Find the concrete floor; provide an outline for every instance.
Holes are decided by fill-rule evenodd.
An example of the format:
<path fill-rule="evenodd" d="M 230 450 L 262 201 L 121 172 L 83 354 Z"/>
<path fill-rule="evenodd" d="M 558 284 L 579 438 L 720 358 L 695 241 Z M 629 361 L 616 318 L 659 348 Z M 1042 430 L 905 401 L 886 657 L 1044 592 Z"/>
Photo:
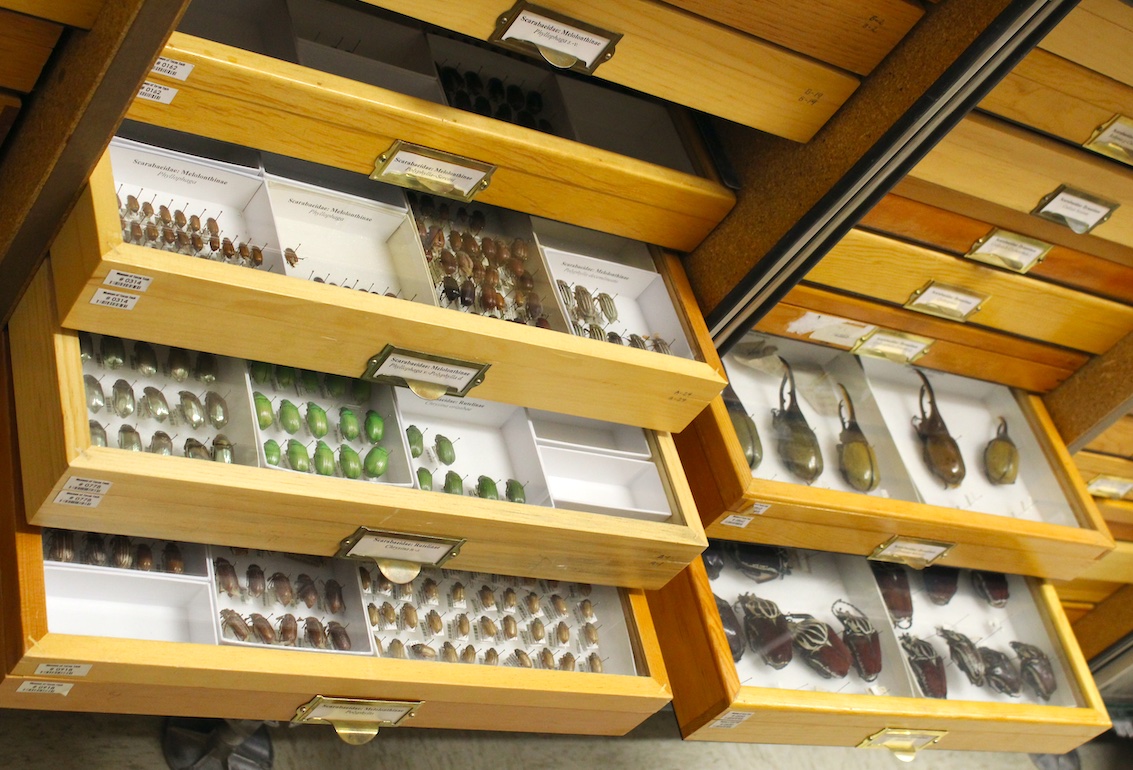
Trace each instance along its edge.
<path fill-rule="evenodd" d="M 511 768 L 646 768 L 653 770 L 697 768 L 726 768 L 730 770 L 891 770 L 906 766 L 884 752 L 826 748 L 681 742 L 671 710 L 662 711 L 623 739 L 406 729 L 385 731 L 370 744 L 356 748 L 342 743 L 329 727 L 272 728 L 276 770 L 346 770 L 380 768 L 488 770 Z M 161 718 L 0 710 L 0 769 L 21 770 L 80 768 L 84 770 L 162 770 L 166 765 L 161 751 Z M 1036 767 L 1028 756 L 995 753 L 927 751 L 912 766 L 921 770 L 1032 770 Z M 1105 738 L 1079 749 L 1082 770 L 1126 770 L 1133 766 L 1133 745 Z"/>

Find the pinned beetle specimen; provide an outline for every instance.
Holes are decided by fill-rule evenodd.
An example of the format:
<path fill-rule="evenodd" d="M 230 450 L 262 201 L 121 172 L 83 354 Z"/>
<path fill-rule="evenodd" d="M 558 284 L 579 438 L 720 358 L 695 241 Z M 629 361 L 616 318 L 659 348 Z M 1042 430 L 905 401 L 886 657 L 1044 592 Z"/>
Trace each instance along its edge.
<path fill-rule="evenodd" d="M 184 571 L 184 561 L 180 549 L 176 543 L 168 542 L 163 550 L 163 567 L 164 571 L 174 574 L 182 574 Z"/>
<path fill-rule="evenodd" d="M 190 360 L 188 352 L 180 348 L 170 348 L 167 360 L 167 369 L 169 376 L 178 382 L 183 382 L 188 379 L 190 366 Z"/>
<path fill-rule="evenodd" d="M 983 661 L 988 684 L 998 692 L 1013 697 L 1019 696 L 1021 689 L 1021 679 L 1007 655 L 999 651 L 986 647 L 979 647 L 979 653 Z"/>
<path fill-rule="evenodd" d="M 744 630 L 749 644 L 753 652 L 758 653 L 766 664 L 775 669 L 784 668 L 792 659 L 792 634 L 786 618 L 773 601 L 748 594 L 740 594 L 739 599 L 740 605 L 744 612 Z M 735 660 L 739 659 L 733 648 L 733 656 Z"/>
<path fill-rule="evenodd" d="M 140 400 L 142 415 L 151 417 L 159 422 L 163 422 L 169 418 L 170 414 L 168 403 L 163 393 L 158 389 L 151 386 L 146 386 L 143 391 L 143 394 Z"/>
<path fill-rule="evenodd" d="M 1008 434 L 1006 419 L 1000 417 L 996 435 L 986 446 L 983 455 L 984 467 L 988 480 L 994 485 L 1009 485 L 1015 482 L 1019 468 L 1019 456 L 1017 447 Z"/>
<path fill-rule="evenodd" d="M 736 617 L 731 605 L 714 594 L 712 598 L 716 599 L 716 610 L 719 614 L 719 618 L 724 627 L 724 635 L 727 640 L 727 647 L 732 653 L 732 660 L 739 662 L 743 655 L 743 649 L 746 642 L 740 622 Z"/>
<path fill-rule="evenodd" d="M 946 488 L 957 487 L 962 483 L 966 472 L 964 461 L 957 443 L 950 434 L 945 423 L 938 410 L 934 392 L 926 375 L 920 369 L 914 369 L 923 382 L 920 392 L 919 400 L 921 416 L 912 418 L 912 423 L 922 444 L 922 457 L 930 472 L 942 482 Z M 928 409 L 925 403 L 926 395 L 928 399 Z"/>
<path fill-rule="evenodd" d="M 220 609 L 222 630 L 228 630 L 234 637 L 240 641 L 246 641 L 252 632 L 243 617 L 238 613 L 230 609 Z"/>
<path fill-rule="evenodd" d="M 223 558 L 218 558 L 214 560 L 214 569 L 217 583 L 218 591 L 228 594 L 229 597 L 234 597 L 240 594 L 240 587 L 237 575 L 232 564 Z"/>
<path fill-rule="evenodd" d="M 807 664 L 824 678 L 842 678 L 846 677 L 852 664 L 852 657 L 850 651 L 832 628 L 824 622 L 806 614 L 786 615 L 794 646 Z"/>
<path fill-rule="evenodd" d="M 158 369 L 158 363 L 155 350 L 149 343 L 143 342 L 134 342 L 134 355 L 132 361 L 133 367 L 141 374 L 145 376 L 151 376 L 157 373 Z"/>
<path fill-rule="evenodd" d="M 265 461 L 272 466 L 278 466 L 282 456 L 282 451 L 280 445 L 273 439 L 268 439 L 263 446 Z"/>
<path fill-rule="evenodd" d="M 837 448 L 840 472 L 846 483 L 859 492 L 869 492 L 877 488 L 880 482 L 880 473 L 876 455 L 857 422 L 854 407 L 851 399 L 843 384 L 837 383 L 843 397 L 839 404 L 839 414 L 843 428 L 840 434 Z"/>
<path fill-rule="evenodd" d="M 323 476 L 331 476 L 335 475 L 335 463 L 333 450 L 323 441 L 319 439 L 313 457 L 313 461 L 316 473 Z"/>
<path fill-rule="evenodd" d="M 911 627 L 913 614 L 913 609 L 910 589 L 907 572 L 903 566 L 895 563 L 878 561 L 870 561 L 870 565 L 893 623 L 897 628 L 906 629 Z"/>
<path fill-rule="evenodd" d="M 850 652 L 854 667 L 864 681 L 874 681 L 882 671 L 882 654 L 879 634 L 872 622 L 861 610 L 846 601 L 838 600 L 832 605 L 832 612 L 844 627 L 842 640 Z"/>
<path fill-rule="evenodd" d="M 109 545 L 110 549 L 110 562 L 112 566 L 122 569 L 129 569 L 133 567 L 134 559 L 134 554 L 132 545 L 128 537 L 119 535 L 112 538 Z"/>
<path fill-rule="evenodd" d="M 93 413 L 98 413 L 105 405 L 105 396 L 101 385 L 97 379 L 91 375 L 88 374 L 84 376 L 84 381 L 86 404 L 89 411 Z"/>
<path fill-rule="evenodd" d="M 947 685 L 946 674 L 943 660 L 931 643 L 908 634 L 901 634 L 900 640 L 919 688 L 926 697 L 942 699 L 947 697 Z"/>
<path fill-rule="evenodd" d="M 249 598 L 258 598 L 264 595 L 266 591 L 266 578 L 263 570 L 259 565 L 251 564 L 246 568 L 247 594 Z"/>
<path fill-rule="evenodd" d="M 188 458 L 202 460 L 212 460 L 210 452 L 201 442 L 194 438 L 187 438 L 183 447 L 184 455 Z"/>
<path fill-rule="evenodd" d="M 80 331 L 78 334 L 80 347 L 80 357 L 81 361 L 89 361 L 93 359 L 94 355 L 94 349 L 93 340 L 88 333 Z"/>
<path fill-rule="evenodd" d="M 186 423 L 195 430 L 204 425 L 206 419 L 204 407 L 197 396 L 191 392 L 185 390 L 179 392 L 180 403 L 179 407 L 182 415 Z"/>
<path fill-rule="evenodd" d="M 791 573 L 788 553 L 784 548 L 778 547 L 736 542 L 731 545 L 731 552 L 737 567 L 747 576 L 756 582 L 761 583 L 782 578 Z"/>
<path fill-rule="evenodd" d="M 976 644 L 967 636 L 958 632 L 939 627 L 936 632 L 943 637 L 947 643 L 949 648 L 951 659 L 967 677 L 970 683 L 976 686 L 984 686 L 986 682 L 984 661 L 977 648 Z"/>
<path fill-rule="evenodd" d="M 349 651 L 352 646 L 350 638 L 347 633 L 345 627 L 337 621 L 328 621 L 326 629 L 327 635 L 331 644 L 336 650 L 343 651 Z"/>
<path fill-rule="evenodd" d="M 205 405 L 205 409 L 210 423 L 217 429 L 223 428 L 229 421 L 227 404 L 224 398 L 214 391 L 210 391 L 206 394 Z M 148 394 L 149 389 L 145 390 Z"/>
<path fill-rule="evenodd" d="M 47 559 L 52 561 L 65 562 L 72 562 L 75 557 L 74 533 L 68 530 L 52 530 L 48 540 L 48 544 Z"/>
<path fill-rule="evenodd" d="M 134 412 L 136 404 L 133 389 L 125 379 L 118 379 L 114 384 L 112 388 L 112 404 L 114 412 L 121 418 L 127 418 Z"/>
<path fill-rule="evenodd" d="M 1013 641 L 1009 644 L 1019 657 L 1022 679 L 1042 700 L 1049 701 L 1051 696 L 1057 688 L 1057 683 L 1051 663 L 1047 655 L 1040 649 L 1033 645 L 1017 641 Z"/>
<path fill-rule="evenodd" d="M 946 566 L 930 566 L 920 571 L 927 597 L 936 605 L 943 606 L 948 604 L 957 591 L 960 569 Z"/>
<path fill-rule="evenodd" d="M 210 353 L 201 352 L 197 354 L 196 365 L 193 373 L 195 378 L 205 384 L 210 385 L 215 382 L 218 376 L 218 363 L 216 357 Z"/>
<path fill-rule="evenodd" d="M 89 533 L 85 536 L 84 543 L 84 547 L 81 558 L 81 562 L 97 566 L 106 566 L 109 560 L 103 536 L 95 533 Z"/>
<path fill-rule="evenodd" d="M 141 452 L 143 450 L 141 436 L 134 427 L 128 425 L 124 425 L 119 428 L 118 439 L 119 447 L 124 450 Z"/>
<path fill-rule="evenodd" d="M 545 626 L 539 618 L 534 618 L 529 625 L 529 631 L 531 638 L 535 641 L 542 641 L 545 636 Z"/>
<path fill-rule="evenodd" d="M 230 464 L 234 462 L 234 445 L 227 437 L 222 434 L 218 434 L 212 441 L 212 459 L 217 462 L 221 462 Z"/>
<path fill-rule="evenodd" d="M 288 613 L 283 615 L 279 622 L 279 632 L 278 637 L 282 645 L 289 646 L 297 646 L 298 642 L 298 625 L 297 620 L 293 614 Z"/>
<path fill-rule="evenodd" d="M 163 431 L 157 431 L 152 436 L 150 445 L 147 451 L 151 453 L 166 456 L 172 456 L 173 450 L 172 438 Z"/>
<path fill-rule="evenodd" d="M 253 612 L 250 616 L 252 631 L 259 641 L 264 644 L 274 644 L 276 639 L 275 629 L 271 624 L 263 615 Z"/>
<path fill-rule="evenodd" d="M 785 370 L 779 393 L 779 410 L 772 410 L 772 423 L 777 435 L 777 450 L 781 461 L 789 472 L 809 484 L 819 477 L 823 470 L 823 461 L 817 436 L 807 422 L 798 404 L 797 393 L 793 371 L 787 361 L 781 357 Z"/>
<path fill-rule="evenodd" d="M 302 443 L 295 439 L 289 439 L 287 447 L 287 456 L 288 464 L 293 470 L 301 472 L 309 472 L 310 468 L 310 458 L 306 448 Z"/>
<path fill-rule="evenodd" d="M 125 353 L 123 341 L 117 337 L 103 335 L 101 339 L 100 344 L 100 355 L 102 365 L 109 369 L 117 369 L 123 366 L 125 362 Z"/>
<path fill-rule="evenodd" d="M 307 617 L 304 622 L 304 632 L 306 641 L 309 646 L 320 649 L 328 649 L 328 641 L 326 632 L 320 620 L 314 617 Z"/>
<path fill-rule="evenodd" d="M 973 587 L 979 596 L 985 600 L 991 607 L 1002 608 L 1007 605 L 1009 598 L 1009 586 L 1006 574 L 997 572 L 972 570 L 971 575 Z"/>
<path fill-rule="evenodd" d="M 299 574 L 296 579 L 295 593 L 298 601 L 302 603 L 309 609 L 314 609 L 319 603 L 319 593 L 312 578 L 306 574 Z"/>
<path fill-rule="evenodd" d="M 290 606 L 294 603 L 295 595 L 289 578 L 281 572 L 276 571 L 270 578 L 268 583 L 268 587 L 279 603 L 285 606 Z"/>
<path fill-rule="evenodd" d="M 763 447 L 754 421 L 746 411 L 737 399 L 726 398 L 725 403 L 727 412 L 744 453 L 745 460 L 751 470 L 757 469 L 763 458 Z"/>
<path fill-rule="evenodd" d="M 513 653 L 515 657 L 518 667 L 533 668 L 533 664 L 531 658 L 525 651 L 516 649 Z"/>
<path fill-rule="evenodd" d="M 720 575 L 725 565 L 724 545 L 718 541 L 709 541 L 708 548 L 702 552 L 701 557 L 710 580 L 716 580 Z"/>
<path fill-rule="evenodd" d="M 89 424 L 91 435 L 91 442 L 92 446 L 97 446 L 104 447 L 108 446 L 108 441 L 105 429 L 100 423 L 94 420 L 90 420 Z"/>
<path fill-rule="evenodd" d="M 138 543 L 135 550 L 134 561 L 135 568 L 141 571 L 151 571 L 154 566 L 152 549 L 148 543 Z"/>

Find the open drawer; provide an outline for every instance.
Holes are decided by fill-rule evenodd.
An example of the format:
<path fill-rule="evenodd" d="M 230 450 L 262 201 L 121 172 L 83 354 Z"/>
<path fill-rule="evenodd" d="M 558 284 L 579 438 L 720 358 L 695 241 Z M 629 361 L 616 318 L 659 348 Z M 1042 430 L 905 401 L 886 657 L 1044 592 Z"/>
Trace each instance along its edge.
<path fill-rule="evenodd" d="M 251 548 L 268 544 L 274 549 L 329 557 L 345 547 L 368 548 L 348 539 L 363 527 L 426 549 L 397 559 L 433 564 L 451 555 L 453 568 L 484 571 L 500 567 L 542 578 L 654 587 L 665 583 L 704 548 L 705 538 L 670 434 L 475 399 L 422 400 L 404 388 L 312 371 L 61 329 L 55 323 L 46 267 L 10 323 L 11 346 L 29 522 L 40 525 Z"/>
<path fill-rule="evenodd" d="M 924 372 L 935 392 L 936 411 L 955 440 L 963 471 L 945 483 L 927 463 L 914 425 L 933 410 L 917 370 L 877 358 L 859 357 L 817 345 L 753 333 L 724 358 L 732 382 L 727 397 L 718 399 L 676 440 L 709 537 L 822 549 L 865 555 L 877 552 L 915 565 L 931 563 L 1065 579 L 1075 577 L 1114 547 L 1114 542 L 1038 398 L 1019 394 L 1004 387 L 934 371 Z M 813 433 L 820 458 L 818 472 L 809 474 L 810 485 L 784 462 L 772 409 L 781 409 L 780 391 L 790 400 L 791 386 L 779 357 L 791 363 L 801 418 Z M 863 454 L 844 461 L 839 445 L 860 443 L 843 428 L 848 398 L 862 434 L 872 448 L 872 463 Z M 1000 424 L 1018 452 L 1009 469 L 996 454 L 989 465 L 984 453 L 994 441 L 997 452 L 1006 449 L 997 439 Z M 761 439 L 762 459 L 753 472 L 738 434 L 742 430 L 751 449 L 750 425 Z M 804 445 L 801 437 L 787 443 L 788 447 Z M 993 483 L 988 467 L 999 474 Z"/>
<path fill-rule="evenodd" d="M 459 389 L 474 387 L 476 397 L 662 430 L 680 430 L 724 387 L 722 375 L 703 360 L 706 332 L 676 255 L 659 255 L 641 242 L 472 204 L 471 215 L 488 213 L 488 226 L 477 239 L 465 231 L 464 248 L 488 243 L 487 233 L 525 236 L 526 266 L 535 277 L 527 295 L 540 298 L 544 318 L 520 317 L 510 270 L 501 265 L 495 294 L 504 308 L 493 317 L 451 312 L 441 277 L 458 283 L 435 268 L 444 256 L 456 263 L 446 239 L 458 236 L 456 226 L 413 210 L 400 189 L 326 169 L 338 186 L 304 184 L 264 172 L 132 143 L 116 142 L 98 167 L 52 247 L 58 320 L 66 327 L 358 377 L 386 346 L 456 367 L 420 377 Z M 577 295 L 577 287 L 613 296 L 624 315 L 634 309 L 639 325 L 606 327 L 666 339 L 666 354 L 589 338 L 576 323 L 574 336 L 554 332 L 572 330 L 561 286 Z M 279 159 L 274 163 L 299 175 L 323 174 L 322 168 Z M 440 236 L 438 247 L 426 253 L 419 234 Z M 372 198 L 341 192 L 340 187 L 360 188 Z M 592 301 L 589 317 L 605 320 Z M 198 323 L 209 317 L 225 318 L 222 324 Z"/>
<path fill-rule="evenodd" d="M 921 748 L 1065 753 L 1108 728 L 1109 718 L 1051 585 L 1026 578 L 998 575 L 987 582 L 994 607 L 979 594 L 966 571 L 952 577 L 953 595 L 936 585 L 933 602 L 916 574 L 899 565 L 882 565 L 876 583 L 868 561 L 854 556 L 757 546 L 760 551 L 734 552 L 712 562 L 714 580 L 699 561 L 660 591 L 647 592 L 672 683 L 676 715 L 686 739 L 888 748 L 907 760 Z M 727 552 L 734 544 L 713 542 L 705 556 Z M 894 613 L 903 600 L 908 612 Z"/>

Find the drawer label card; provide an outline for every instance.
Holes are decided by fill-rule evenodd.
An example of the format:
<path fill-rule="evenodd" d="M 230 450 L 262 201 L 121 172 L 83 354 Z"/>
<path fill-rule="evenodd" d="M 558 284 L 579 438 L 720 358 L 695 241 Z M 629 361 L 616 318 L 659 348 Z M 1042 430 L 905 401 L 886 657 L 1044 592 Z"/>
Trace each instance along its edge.
<path fill-rule="evenodd" d="M 25 681 L 20 684 L 17 689 L 17 693 L 47 694 L 67 696 L 73 687 L 73 683 L 36 681 Z"/>
<path fill-rule="evenodd" d="M 189 76 L 194 68 L 194 65 L 189 63 L 180 61 L 166 57 L 159 57 L 151 70 L 152 73 L 167 76 L 178 80 L 185 81 Z"/>
<path fill-rule="evenodd" d="M 955 321 L 965 321 L 981 309 L 990 296 L 961 287 L 944 284 L 933 280 L 914 292 L 904 306 L 904 308 Z"/>
<path fill-rule="evenodd" d="M 54 499 L 54 503 L 64 505 L 80 507 L 93 508 L 98 507 L 102 499 L 103 495 L 83 492 L 76 492 L 64 489 L 60 491 Z"/>
<path fill-rule="evenodd" d="M 90 304 L 104 306 L 124 310 L 133 310 L 139 298 L 139 295 L 99 288 L 95 292 L 90 301 Z"/>
<path fill-rule="evenodd" d="M 167 105 L 171 103 L 178 92 L 178 90 L 174 88 L 149 81 L 145 81 L 139 91 L 136 98 L 143 99 Z"/>
<path fill-rule="evenodd" d="M 732 514 L 721 520 L 721 525 L 741 528 L 745 528 L 752 522 L 753 518 L 752 516 L 737 514 Z"/>
<path fill-rule="evenodd" d="M 788 333 L 806 337 L 815 341 L 848 348 L 853 346 L 870 333 L 876 330 L 876 326 L 838 317 L 808 311 L 786 327 Z"/>
<path fill-rule="evenodd" d="M 1031 213 L 1042 218 L 1064 225 L 1077 234 L 1085 234 L 1108 219 L 1121 204 L 1063 185 L 1043 198 Z"/>
<path fill-rule="evenodd" d="M 932 339 L 889 330 L 878 329 L 868 335 L 851 349 L 851 353 L 876 357 L 903 363 L 912 363 L 926 354 L 934 341 Z"/>
<path fill-rule="evenodd" d="M 496 169 L 495 165 L 422 146 L 396 140 L 387 151 L 378 156 L 371 179 L 425 192 L 469 202 L 480 192 L 489 186 L 491 176 Z"/>
<path fill-rule="evenodd" d="M 1051 249 L 1052 245 L 1036 239 L 995 228 L 987 235 L 976 242 L 966 256 L 971 259 L 1011 270 L 1020 273 L 1025 273 L 1045 258 Z"/>
<path fill-rule="evenodd" d="M 615 46 L 622 36 L 540 6 L 521 0 L 513 8 L 499 17 L 496 29 L 488 39 L 502 46 L 540 57 L 554 67 L 592 74 L 597 67 L 613 57 Z"/>
<path fill-rule="evenodd" d="M 380 531 L 361 527 L 342 541 L 337 556 L 377 561 L 383 560 L 440 566 L 449 559 L 457 555 L 465 540 L 404 533 Z"/>
<path fill-rule="evenodd" d="M 1087 482 L 1087 491 L 1093 496 L 1114 499 L 1120 499 L 1133 492 L 1133 479 L 1126 478 L 1109 475 L 1099 475 Z"/>
<path fill-rule="evenodd" d="M 379 727 L 394 726 L 415 715 L 416 710 L 421 707 L 423 701 L 393 701 L 331 697 L 316 695 L 312 700 L 298 708 L 291 722 L 303 724 L 320 723 L 334 725 L 338 730 L 340 726 L 351 725 L 368 725 L 374 728 Z"/>
<path fill-rule="evenodd" d="M 128 273 L 117 270 L 111 270 L 108 274 L 103 283 L 108 286 L 140 292 L 144 292 L 148 290 L 152 281 L 150 277 L 137 274 Z"/>
<path fill-rule="evenodd" d="M 111 487 L 113 482 L 77 477 L 71 476 L 61 489 L 68 491 L 98 495 L 103 495 L 107 494 Z"/>
<path fill-rule="evenodd" d="M 383 350 L 368 361 L 366 370 L 362 373 L 361 378 L 398 386 L 407 386 L 419 397 L 434 400 L 444 395 L 463 396 L 483 381 L 490 364 L 483 364 L 397 348 L 387 345 Z"/>
<path fill-rule="evenodd" d="M 711 728 L 724 729 L 731 729 L 741 725 L 754 715 L 753 712 L 729 711 L 708 726 Z"/>
<path fill-rule="evenodd" d="M 870 560 L 902 563 L 918 569 L 931 565 L 950 551 L 954 544 L 907 537 L 894 536 L 876 548 L 868 557 Z"/>
<path fill-rule="evenodd" d="M 41 676 L 85 677 L 91 670 L 93 664 L 61 663 L 40 663 L 35 670 L 35 675 Z"/>
<path fill-rule="evenodd" d="M 1088 141 L 1083 144 L 1085 148 L 1107 156 L 1129 165 L 1133 165 L 1133 118 L 1122 115 L 1117 115 L 1097 128 Z"/>

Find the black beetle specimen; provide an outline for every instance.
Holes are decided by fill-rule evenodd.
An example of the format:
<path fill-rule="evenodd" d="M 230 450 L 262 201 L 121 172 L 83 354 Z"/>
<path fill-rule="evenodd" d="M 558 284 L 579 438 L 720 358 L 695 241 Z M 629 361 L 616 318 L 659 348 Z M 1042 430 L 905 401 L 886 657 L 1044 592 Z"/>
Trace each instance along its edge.
<path fill-rule="evenodd" d="M 907 573 L 902 565 L 888 562 L 871 561 L 870 565 L 882 594 L 883 600 L 888 610 L 893 623 L 898 628 L 906 629 L 911 627 L 913 614 L 911 594 Z"/>
<path fill-rule="evenodd" d="M 980 647 L 979 652 L 983 661 L 988 684 L 997 691 L 1008 696 L 1015 697 L 1019 695 L 1021 688 L 1021 682 L 1020 677 L 1007 655 L 997 650 L 985 647 Z"/>
<path fill-rule="evenodd" d="M 737 567 L 747 576 L 756 582 L 760 583 L 782 578 L 791 572 L 788 553 L 784 548 L 739 542 L 732 544 L 731 552 Z"/>
<path fill-rule="evenodd" d="M 922 444 L 922 453 L 923 459 L 930 472 L 940 480 L 946 488 L 957 487 L 962 483 L 966 473 L 964 461 L 957 443 L 950 433 L 938 410 L 934 392 L 925 374 L 918 369 L 914 369 L 923 382 L 919 399 L 921 416 L 912 418 L 912 423 Z M 928 409 L 925 402 L 926 395 L 928 399 Z"/>
<path fill-rule="evenodd" d="M 952 660 L 967 677 L 971 684 L 978 686 L 984 686 L 986 681 L 984 661 L 974 642 L 968 637 L 961 633 L 938 627 L 937 632 L 947 642 Z"/>
<path fill-rule="evenodd" d="M 998 572 L 972 570 L 971 575 L 973 586 L 978 595 L 993 607 L 1003 608 L 1007 605 L 1009 598 L 1009 586 L 1006 574 Z"/>
<path fill-rule="evenodd" d="M 763 447 L 755 423 L 734 394 L 730 398 L 730 385 L 725 394 L 725 404 L 728 415 L 736 432 L 748 466 L 754 471 L 761 463 L 763 455 Z"/>
<path fill-rule="evenodd" d="M 784 668 L 792 659 L 792 633 L 786 618 L 774 602 L 749 594 L 740 594 L 739 601 L 744 613 L 744 627 L 751 650 L 759 655 L 767 665 L 775 669 Z"/>
<path fill-rule="evenodd" d="M 780 408 L 772 411 L 772 423 L 777 435 L 777 448 L 780 459 L 789 472 L 809 484 L 819 477 L 823 470 L 823 461 L 817 436 L 807 422 L 799 406 L 793 371 L 787 361 L 780 357 L 786 371 L 780 386 L 779 399 Z"/>
<path fill-rule="evenodd" d="M 958 589 L 959 569 L 946 566 L 930 566 L 921 571 L 921 575 L 926 593 L 931 602 L 940 606 L 948 605 Z"/>
<path fill-rule="evenodd" d="M 844 628 L 842 640 L 850 652 L 854 666 L 861 678 L 866 681 L 874 681 L 882 671 L 882 654 L 879 634 L 872 622 L 863 612 L 853 605 L 843 600 L 838 600 L 832 606 L 832 612 Z"/>
<path fill-rule="evenodd" d="M 908 634 L 901 634 L 900 640 L 919 688 L 926 697 L 942 699 L 947 697 L 947 679 L 943 660 L 931 643 Z"/>
<path fill-rule="evenodd" d="M 707 549 L 701 555 L 706 571 L 710 580 L 716 580 L 720 575 L 725 563 L 724 551 L 725 545 L 717 541 L 710 541 Z"/>
<path fill-rule="evenodd" d="M 880 473 L 875 451 L 869 443 L 856 420 L 856 415 L 852 401 L 844 386 L 839 382 L 838 387 L 842 394 L 842 400 L 839 404 L 839 416 L 843 426 L 837 447 L 840 471 L 843 478 L 851 487 L 860 492 L 874 491 L 880 483 Z"/>
<path fill-rule="evenodd" d="M 1048 701 L 1053 693 L 1058 688 L 1052 665 L 1047 655 L 1036 646 L 1017 641 L 1013 641 L 1009 644 L 1018 656 L 1020 663 L 1022 678 L 1042 700 Z"/>
<path fill-rule="evenodd" d="M 734 612 L 729 604 L 718 596 L 714 596 L 725 634 L 734 661 L 738 662 L 743 656 L 745 645 L 744 632 Z"/>

